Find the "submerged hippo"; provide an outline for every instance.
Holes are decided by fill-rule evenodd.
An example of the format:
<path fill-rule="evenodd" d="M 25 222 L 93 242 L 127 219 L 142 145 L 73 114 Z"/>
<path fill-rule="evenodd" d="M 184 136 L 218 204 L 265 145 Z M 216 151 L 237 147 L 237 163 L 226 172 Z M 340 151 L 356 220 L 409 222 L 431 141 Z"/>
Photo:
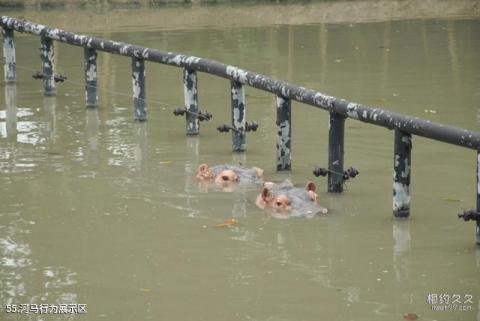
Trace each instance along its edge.
<path fill-rule="evenodd" d="M 247 168 L 236 165 L 218 165 L 210 167 L 206 164 L 201 164 L 197 170 L 196 178 L 205 182 L 215 182 L 215 184 L 227 190 L 231 190 L 236 184 L 249 185 L 262 184 L 263 180 L 263 169 L 257 167 Z"/>
<path fill-rule="evenodd" d="M 265 182 L 262 190 L 256 200 L 256 204 L 259 208 L 271 211 L 272 215 L 279 218 L 286 218 L 294 216 L 305 216 L 310 217 L 316 214 L 324 214 L 328 213 L 328 210 L 317 203 L 318 196 L 316 192 L 316 185 L 312 182 L 308 182 L 305 188 L 297 188 L 289 181 L 287 180 L 279 184 L 269 182 Z"/>

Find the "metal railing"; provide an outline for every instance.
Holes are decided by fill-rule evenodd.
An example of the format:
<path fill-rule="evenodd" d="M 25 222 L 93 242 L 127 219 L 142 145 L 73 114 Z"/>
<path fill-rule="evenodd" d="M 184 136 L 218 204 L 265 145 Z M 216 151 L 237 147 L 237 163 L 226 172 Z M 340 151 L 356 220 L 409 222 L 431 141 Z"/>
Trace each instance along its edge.
<path fill-rule="evenodd" d="M 4 39 L 4 58 L 5 82 L 15 82 L 15 56 L 14 31 L 22 32 L 40 36 L 44 94 L 52 96 L 55 92 L 53 61 L 54 57 L 53 40 L 77 46 L 84 47 L 86 106 L 94 107 L 98 105 L 96 60 L 98 51 L 132 57 L 132 69 L 134 119 L 140 121 L 146 120 L 145 70 L 145 60 L 183 68 L 186 124 L 187 135 L 197 135 L 199 131 L 199 117 L 197 89 L 197 72 L 203 72 L 231 80 L 231 96 L 232 118 L 231 122 L 233 151 L 245 151 L 247 126 L 245 115 L 246 102 L 245 97 L 245 85 L 269 92 L 276 95 L 277 120 L 277 171 L 291 170 L 291 99 L 330 112 L 328 172 L 328 192 L 342 192 L 345 178 L 343 164 L 345 119 L 350 118 L 394 130 L 394 171 L 393 194 L 393 213 L 395 217 L 408 217 L 410 210 L 410 179 L 412 135 L 420 136 L 475 150 L 477 157 L 477 204 L 476 213 L 480 212 L 480 133 L 463 129 L 360 104 L 324 94 L 318 91 L 271 78 L 267 76 L 215 61 L 193 56 L 189 56 L 155 49 L 78 34 L 12 17 L 2 16 L 0 22 Z M 480 219 L 476 219 L 476 242 L 480 245 Z"/>

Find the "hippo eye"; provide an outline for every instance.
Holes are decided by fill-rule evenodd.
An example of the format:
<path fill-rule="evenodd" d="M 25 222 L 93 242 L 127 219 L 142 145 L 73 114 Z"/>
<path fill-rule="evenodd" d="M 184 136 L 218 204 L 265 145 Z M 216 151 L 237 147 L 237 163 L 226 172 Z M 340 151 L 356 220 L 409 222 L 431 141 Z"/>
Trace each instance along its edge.
<path fill-rule="evenodd" d="M 279 208 L 282 204 L 281 202 L 276 202 L 276 204 Z"/>
<path fill-rule="evenodd" d="M 222 176 L 222 178 L 224 181 L 228 181 L 229 180 L 228 176 L 224 176 L 226 175 Z"/>

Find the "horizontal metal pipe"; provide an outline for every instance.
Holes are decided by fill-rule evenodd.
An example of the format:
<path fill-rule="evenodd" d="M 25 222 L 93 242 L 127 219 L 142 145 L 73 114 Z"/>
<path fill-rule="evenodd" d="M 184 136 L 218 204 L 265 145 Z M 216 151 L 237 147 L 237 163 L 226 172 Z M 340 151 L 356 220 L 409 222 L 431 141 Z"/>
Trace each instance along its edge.
<path fill-rule="evenodd" d="M 20 19 L 3 16 L 0 19 L 0 25 L 18 31 L 46 37 L 73 45 L 93 48 L 97 50 L 141 59 L 211 74 L 245 84 L 277 95 L 343 115 L 361 121 L 392 129 L 398 129 L 404 132 L 456 145 L 474 149 L 480 148 L 480 132 L 472 131 L 400 114 L 352 102 L 324 94 L 315 90 L 291 84 L 286 82 L 273 79 L 267 76 L 211 60 L 143 47 L 126 43 L 107 40 L 73 33 Z"/>

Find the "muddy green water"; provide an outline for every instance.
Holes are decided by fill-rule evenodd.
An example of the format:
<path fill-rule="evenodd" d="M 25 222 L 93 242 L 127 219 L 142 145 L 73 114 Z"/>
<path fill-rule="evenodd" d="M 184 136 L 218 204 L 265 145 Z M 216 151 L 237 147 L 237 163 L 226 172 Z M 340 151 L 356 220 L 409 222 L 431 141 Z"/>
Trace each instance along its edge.
<path fill-rule="evenodd" d="M 418 314 L 419 320 L 480 320 L 480 250 L 474 246 L 474 223 L 457 220 L 456 213 L 475 206 L 475 152 L 417 137 L 413 138 L 411 219 L 404 221 L 392 220 L 393 132 L 347 120 L 345 165 L 355 167 L 361 172 L 341 196 L 326 193 L 326 179 L 312 177 L 313 166 L 327 163 L 328 113 L 293 102 L 293 171 L 289 174 L 275 173 L 275 102 L 272 95 L 247 88 L 247 118 L 259 122 L 259 131 L 247 135 L 248 153 L 231 154 L 231 135 L 217 133 L 215 126 L 230 121 L 229 82 L 204 74 L 199 74 L 199 99 L 201 107 L 215 115 L 210 123 L 201 123 L 201 135 L 196 138 L 185 138 L 185 120 L 172 114 L 172 109 L 183 104 L 182 70 L 147 62 L 148 123 L 133 123 L 129 58 L 99 54 L 100 105 L 97 111 L 84 109 L 83 50 L 56 43 L 56 69 L 69 79 L 58 86 L 55 98 L 42 98 L 41 83 L 32 79 L 32 72 L 40 69 L 38 37 L 17 34 L 18 84 L 0 89 L 0 320 L 279 320 L 317 320 L 344 321 L 403 320 L 406 313 Z M 458 18 L 445 20 L 422 20 L 350 24 L 267 25 L 262 27 L 234 27 L 223 26 L 170 31 L 148 29 L 94 34 L 101 37 L 215 59 L 359 102 L 477 131 L 480 114 L 480 20 Z M 266 177 L 273 180 L 288 178 L 300 186 L 310 179 L 317 183 L 320 203 L 331 209 L 329 215 L 310 219 L 279 220 L 267 217 L 254 204 L 257 189 L 240 189 L 232 193 L 201 190 L 192 176 L 200 163 L 218 164 L 239 162 L 264 168 Z M 25 315 L 5 313 L 5 304 L 50 304 L 71 303 L 87 305 L 87 315 Z M 212 227 L 234 216 L 240 223 L 230 228 Z M 448 311 L 438 311 L 441 297 L 457 305 Z M 81 30 L 74 22 L 66 30 Z M 427 300 L 437 296 L 437 306 Z"/>

